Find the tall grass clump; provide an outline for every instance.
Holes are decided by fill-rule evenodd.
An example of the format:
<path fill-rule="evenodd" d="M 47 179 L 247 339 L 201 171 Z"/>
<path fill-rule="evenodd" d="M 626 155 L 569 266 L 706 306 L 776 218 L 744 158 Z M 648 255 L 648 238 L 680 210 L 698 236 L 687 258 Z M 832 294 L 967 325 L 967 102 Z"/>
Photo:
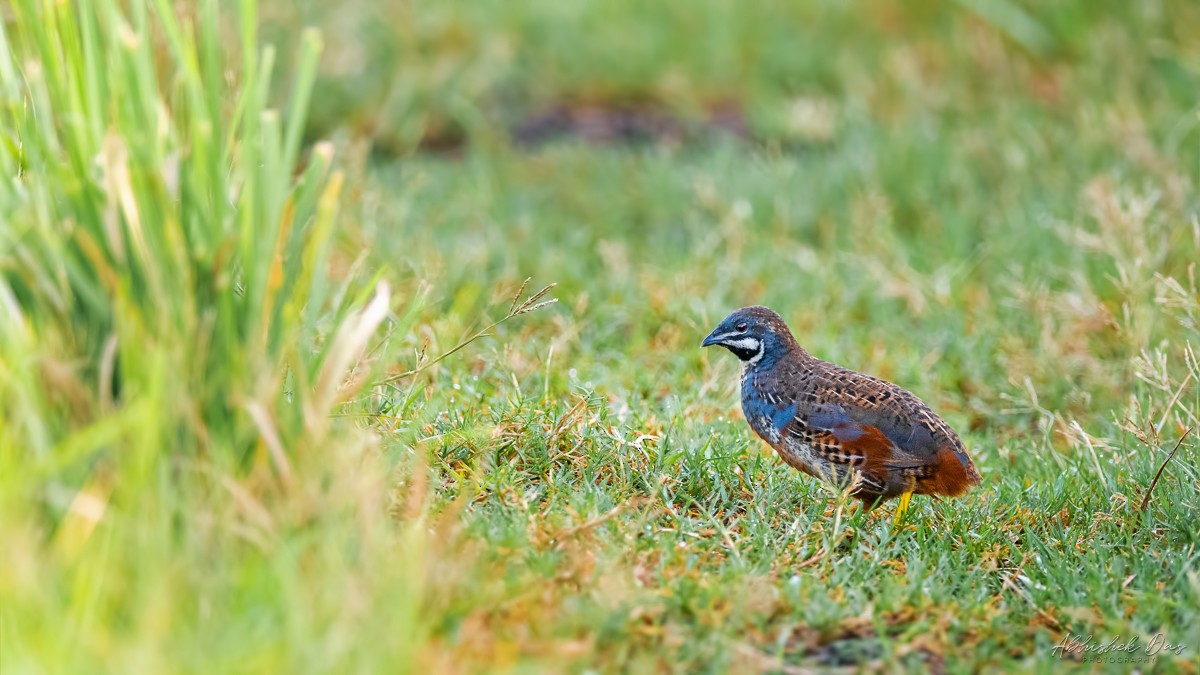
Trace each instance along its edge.
<path fill-rule="evenodd" d="M 305 617 L 285 605 L 303 547 L 279 554 L 281 531 L 313 525 L 316 514 L 337 510 L 319 500 L 332 478 L 299 476 L 306 457 L 332 455 L 359 442 L 351 432 L 330 441 L 329 412 L 350 392 L 363 348 L 390 310 L 387 289 L 331 276 L 340 178 L 327 144 L 306 151 L 301 141 L 321 41 L 315 32 L 304 33 L 285 111 L 266 107 L 275 53 L 257 44 L 255 1 L 174 3 L 163 0 L 15 1 L 5 11 L 0 29 L 0 472 L 0 534 L 13 557 L 0 577 L 3 666 L 90 670 L 159 670 L 166 664 L 240 662 L 245 652 L 200 649 L 228 637 L 257 637 L 259 651 L 281 643 L 277 633 L 303 634 L 295 621 L 321 622 L 317 607 Z M 370 492 L 339 484 L 357 500 Z"/>

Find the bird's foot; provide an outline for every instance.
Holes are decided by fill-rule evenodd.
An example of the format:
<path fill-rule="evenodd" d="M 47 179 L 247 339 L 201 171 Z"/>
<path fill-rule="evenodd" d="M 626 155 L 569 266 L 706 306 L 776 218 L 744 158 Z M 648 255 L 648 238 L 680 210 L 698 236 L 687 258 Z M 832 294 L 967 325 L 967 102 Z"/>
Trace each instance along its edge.
<path fill-rule="evenodd" d="M 896 508 L 894 519 L 895 523 L 899 523 L 906 512 L 907 512 L 913 492 L 909 491 L 903 493 Z"/>

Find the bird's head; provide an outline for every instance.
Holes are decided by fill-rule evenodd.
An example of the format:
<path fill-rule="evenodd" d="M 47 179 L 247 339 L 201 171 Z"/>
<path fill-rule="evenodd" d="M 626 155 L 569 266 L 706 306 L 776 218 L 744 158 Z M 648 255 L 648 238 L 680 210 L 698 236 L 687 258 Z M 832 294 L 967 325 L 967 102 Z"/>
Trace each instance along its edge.
<path fill-rule="evenodd" d="M 782 317 L 772 310 L 762 306 L 751 306 L 736 310 L 724 319 L 702 342 L 702 347 L 718 345 L 726 348 L 748 366 L 752 367 L 764 363 L 772 363 L 780 357 L 798 346 Z"/>

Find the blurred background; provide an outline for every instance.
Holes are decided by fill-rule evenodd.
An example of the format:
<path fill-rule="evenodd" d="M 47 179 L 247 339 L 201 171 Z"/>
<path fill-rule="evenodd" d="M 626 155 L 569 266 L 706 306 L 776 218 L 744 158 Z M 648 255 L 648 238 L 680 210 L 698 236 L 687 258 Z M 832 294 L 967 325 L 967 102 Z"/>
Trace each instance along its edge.
<path fill-rule="evenodd" d="M 633 2 L 448 2 L 429 7 L 399 0 L 351 0 L 336 7 L 305 1 L 264 4 L 264 35 L 289 55 L 302 26 L 319 26 L 330 48 L 321 64 L 320 96 L 311 115 L 315 135 L 346 127 L 355 137 L 369 138 L 382 156 L 403 156 L 416 150 L 452 152 L 469 145 L 545 139 L 560 133 L 648 142 L 704 138 L 719 130 L 775 148 L 829 147 L 864 122 L 918 134 L 958 132 L 971 118 L 977 128 L 992 120 L 1034 111 L 1056 114 L 1046 121 L 1074 119 L 1105 102 L 1124 100 L 1135 106 L 1193 106 L 1195 48 L 1186 32 L 1196 8 L 1188 2 L 1094 3 L 1059 0 L 1034 6 L 1010 0 L 894 3 L 774 2 L 735 3 L 719 0 L 646 6 Z M 589 112 L 610 134 L 585 129 Z"/>
<path fill-rule="evenodd" d="M 326 40 L 308 136 L 337 139 L 351 162 L 365 167 L 352 244 L 434 286 L 433 299 L 445 316 L 471 316 L 495 300 L 485 290 L 526 277 L 559 284 L 573 321 L 581 321 L 578 358 L 655 359 L 692 351 L 692 339 L 730 308 L 751 303 L 776 305 L 823 354 L 887 371 L 893 366 L 857 352 L 897 334 L 924 333 L 965 388 L 995 400 L 1007 382 L 1033 381 L 1070 395 L 1039 363 L 1082 375 L 1106 366 L 1090 356 L 1095 330 L 1119 316 L 1122 300 L 1092 256 L 1097 248 L 1178 270 L 1187 260 L 1200 139 L 1196 116 L 1200 45 L 1186 29 L 1200 16 L 1196 3 L 975 0 L 952 2 L 732 2 L 716 0 L 682 3 L 512 1 L 420 3 L 353 0 L 335 6 L 316 2 L 266 3 L 263 34 L 287 56 L 303 25 L 318 26 Z M 1150 200 L 1157 212 L 1148 222 L 1095 238 L 1096 218 Z M 1046 338 L 1044 306 L 1067 313 L 1074 339 Z M 1027 358 L 1030 348 L 1065 357 L 1045 362 Z M 971 356 L 977 334 L 987 361 Z M 1085 293 L 1076 283 L 1095 274 Z"/>

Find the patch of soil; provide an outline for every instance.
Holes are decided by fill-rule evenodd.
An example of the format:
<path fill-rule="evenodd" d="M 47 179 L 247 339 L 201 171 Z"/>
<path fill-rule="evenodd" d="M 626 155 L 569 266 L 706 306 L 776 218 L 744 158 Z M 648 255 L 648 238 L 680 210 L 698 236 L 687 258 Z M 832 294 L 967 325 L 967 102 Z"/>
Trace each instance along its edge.
<path fill-rule="evenodd" d="M 654 144 L 677 145 L 714 136 L 725 135 L 746 139 L 750 137 L 749 128 L 740 106 L 730 103 L 711 106 L 698 117 L 685 117 L 664 106 L 648 103 L 587 102 L 583 103 L 559 103 L 525 118 L 511 130 L 514 142 L 521 146 L 530 147 L 566 139 L 577 139 L 594 144 Z"/>

